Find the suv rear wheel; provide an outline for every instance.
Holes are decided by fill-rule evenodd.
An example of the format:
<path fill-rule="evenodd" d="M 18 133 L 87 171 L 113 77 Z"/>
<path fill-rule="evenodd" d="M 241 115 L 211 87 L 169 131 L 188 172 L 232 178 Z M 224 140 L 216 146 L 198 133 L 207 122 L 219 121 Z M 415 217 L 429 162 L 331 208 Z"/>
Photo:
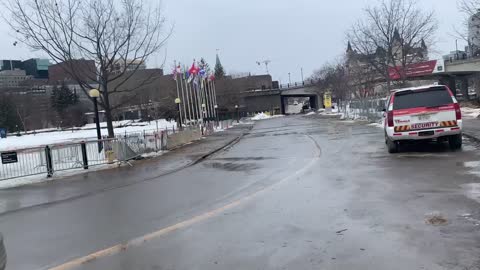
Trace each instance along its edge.
<path fill-rule="evenodd" d="M 461 148 L 462 146 L 462 135 L 460 134 L 456 135 L 454 135 L 449 137 L 448 139 L 450 148 L 454 150 L 457 150 Z"/>
<path fill-rule="evenodd" d="M 386 142 L 389 154 L 390 153 L 397 153 L 399 151 L 399 147 L 398 143 L 395 142 L 391 140 L 387 137 L 386 138 Z"/>

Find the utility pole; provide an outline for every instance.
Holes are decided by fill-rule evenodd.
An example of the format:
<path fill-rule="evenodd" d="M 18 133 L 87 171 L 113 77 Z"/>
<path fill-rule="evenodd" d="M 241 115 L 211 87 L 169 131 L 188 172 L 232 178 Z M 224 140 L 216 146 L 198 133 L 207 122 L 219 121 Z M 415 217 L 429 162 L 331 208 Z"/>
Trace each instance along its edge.
<path fill-rule="evenodd" d="M 302 84 L 304 82 L 303 69 L 303 67 L 301 67 L 301 74 Z"/>
<path fill-rule="evenodd" d="M 458 39 L 455 40 L 456 46 L 456 50 L 455 54 L 456 58 L 455 60 L 459 60 L 458 53 Z"/>
<path fill-rule="evenodd" d="M 268 64 L 272 62 L 269 60 L 265 60 L 261 61 L 256 61 L 257 65 L 261 66 L 259 65 L 264 64 L 266 69 L 267 74 L 269 74 Z"/>
<path fill-rule="evenodd" d="M 291 73 L 290 72 L 288 73 L 289 79 L 289 85 L 291 85 Z"/>

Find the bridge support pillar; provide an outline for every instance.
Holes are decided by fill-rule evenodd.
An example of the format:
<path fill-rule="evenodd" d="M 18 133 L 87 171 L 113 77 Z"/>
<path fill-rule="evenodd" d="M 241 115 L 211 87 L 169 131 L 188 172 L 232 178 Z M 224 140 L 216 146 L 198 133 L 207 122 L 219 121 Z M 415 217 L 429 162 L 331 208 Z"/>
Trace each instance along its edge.
<path fill-rule="evenodd" d="M 310 96 L 310 106 L 313 110 L 317 111 L 319 108 L 319 99 L 317 95 L 313 96 Z"/>
<path fill-rule="evenodd" d="M 469 88 L 468 81 L 468 77 L 464 76 L 463 76 L 459 78 L 460 80 L 460 89 L 463 96 L 465 100 L 469 100 L 468 89 Z"/>
<path fill-rule="evenodd" d="M 448 86 L 451 90 L 453 92 L 454 96 L 457 96 L 456 89 L 456 77 L 454 76 L 442 76 L 441 78 L 440 76 L 439 82 L 440 84 Z"/>
<path fill-rule="evenodd" d="M 280 94 L 280 103 L 281 109 L 280 107 L 281 113 L 282 114 L 284 115 L 286 112 L 286 104 L 285 104 L 287 101 L 287 97 L 281 96 Z"/>

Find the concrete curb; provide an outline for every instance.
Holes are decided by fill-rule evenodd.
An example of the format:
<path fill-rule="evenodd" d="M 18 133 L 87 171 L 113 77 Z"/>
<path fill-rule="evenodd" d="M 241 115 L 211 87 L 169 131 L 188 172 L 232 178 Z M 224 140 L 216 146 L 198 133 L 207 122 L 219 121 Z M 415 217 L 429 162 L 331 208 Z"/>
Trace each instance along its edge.
<path fill-rule="evenodd" d="M 118 186 L 107 188 L 97 190 L 88 192 L 67 198 L 57 200 L 23 207 L 16 209 L 5 211 L 0 213 L 0 217 L 6 215 L 16 212 L 29 209 L 34 209 L 38 207 L 42 207 L 52 205 L 58 203 L 70 201 L 94 195 L 113 190 L 127 187 L 136 184 L 152 180 L 161 177 L 172 174 L 197 164 L 211 156 L 223 150 L 231 147 L 240 141 L 242 137 L 252 129 L 253 125 L 245 132 L 243 132 L 238 136 L 228 142 L 224 145 L 215 149 L 200 157 L 178 168 L 162 173 L 158 175 L 143 179 L 139 181 L 134 182 Z M 181 146 L 177 148 L 176 149 L 181 148 Z"/>

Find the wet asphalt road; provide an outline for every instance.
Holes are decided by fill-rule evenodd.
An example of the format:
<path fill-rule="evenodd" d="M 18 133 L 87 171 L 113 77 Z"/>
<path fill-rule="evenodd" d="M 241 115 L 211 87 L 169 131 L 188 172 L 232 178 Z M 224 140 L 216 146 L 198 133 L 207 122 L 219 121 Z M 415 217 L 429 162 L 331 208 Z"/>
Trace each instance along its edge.
<path fill-rule="evenodd" d="M 233 147 L 187 169 L 149 181 L 70 201 L 17 211 L 0 217 L 0 229 L 4 234 L 9 254 L 9 269 L 47 269 L 89 254 L 99 255 L 93 260 L 70 269 L 334 269 L 480 269 L 480 158 L 477 144 L 467 141 L 463 151 L 451 152 L 446 145 L 427 145 L 407 147 L 403 153 L 391 155 L 386 152 L 381 129 L 358 124 L 313 117 L 292 116 L 258 122 L 251 132 Z M 446 221 L 434 226 L 425 222 L 432 212 Z M 119 251 L 105 250 L 120 243 L 127 243 Z"/>

